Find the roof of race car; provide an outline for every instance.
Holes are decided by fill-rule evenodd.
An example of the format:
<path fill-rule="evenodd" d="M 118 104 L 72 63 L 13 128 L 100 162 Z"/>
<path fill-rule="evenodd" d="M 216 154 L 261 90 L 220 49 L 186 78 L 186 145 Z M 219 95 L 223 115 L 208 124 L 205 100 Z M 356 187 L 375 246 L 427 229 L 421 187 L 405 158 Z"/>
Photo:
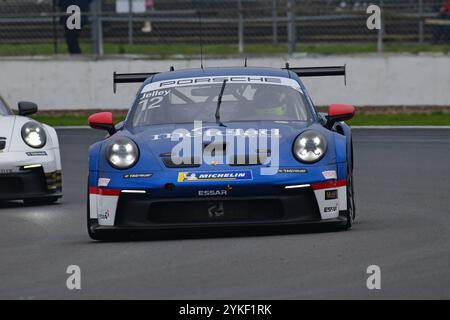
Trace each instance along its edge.
<path fill-rule="evenodd" d="M 216 67 L 214 68 L 205 68 L 187 69 L 175 71 L 170 71 L 157 74 L 155 76 L 148 79 L 144 82 L 144 86 L 145 85 L 152 82 L 169 80 L 174 79 L 186 78 L 193 77 L 224 76 L 241 75 L 264 76 L 283 77 L 290 78 L 291 74 L 286 70 L 272 68 L 262 67 Z"/>

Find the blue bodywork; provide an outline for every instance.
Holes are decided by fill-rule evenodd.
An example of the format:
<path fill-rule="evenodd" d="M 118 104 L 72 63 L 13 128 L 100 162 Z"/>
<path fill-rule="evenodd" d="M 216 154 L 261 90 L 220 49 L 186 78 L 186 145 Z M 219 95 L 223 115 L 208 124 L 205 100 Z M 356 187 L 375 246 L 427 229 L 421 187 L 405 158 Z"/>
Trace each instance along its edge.
<path fill-rule="evenodd" d="M 137 95 L 126 119 L 118 132 L 102 141 L 96 143 L 89 148 L 89 187 L 97 187 L 98 178 L 109 178 L 110 182 L 107 187 L 111 189 L 130 190 L 147 189 L 152 198 L 198 197 L 198 189 L 205 188 L 205 182 L 192 182 L 186 183 L 176 181 L 180 172 L 198 172 L 251 171 L 252 179 L 237 180 L 232 182 L 234 196 L 273 195 L 277 186 L 319 183 L 325 181 L 323 171 L 337 171 L 337 180 L 347 180 L 348 171 L 353 167 L 351 153 L 351 130 L 345 123 L 337 123 L 332 130 L 325 127 L 323 119 L 316 111 L 307 90 L 298 76 L 294 72 L 269 68 L 208 68 L 167 72 L 155 75 L 145 81 L 139 91 L 146 85 L 152 82 L 167 80 L 193 77 L 239 75 L 284 77 L 293 79 L 297 81 L 306 97 L 308 107 L 312 116 L 310 123 L 291 121 L 276 122 L 270 121 L 226 122 L 227 129 L 237 128 L 241 129 L 278 128 L 281 134 L 280 143 L 280 168 L 287 169 L 306 169 L 306 173 L 298 174 L 280 173 L 273 175 L 260 175 L 260 165 L 232 167 L 226 164 L 213 166 L 202 163 L 200 167 L 183 169 L 177 168 L 167 168 L 162 161 L 160 154 L 170 153 L 175 143 L 164 135 L 182 127 L 188 130 L 193 129 L 193 124 L 154 125 L 142 128 L 132 128 L 129 124 L 129 120 L 138 104 L 138 95 Z M 305 164 L 300 162 L 294 157 L 292 149 L 294 141 L 298 135 L 307 130 L 313 129 L 321 132 L 326 138 L 328 142 L 328 150 L 325 156 L 315 164 Z M 140 153 L 140 158 L 135 166 L 127 170 L 118 170 L 112 167 L 107 161 L 105 151 L 111 140 L 118 136 L 125 136 L 131 138 L 138 146 Z M 231 182 L 215 181 L 208 181 L 207 187 L 226 187 Z M 148 177 L 130 179 L 128 174 L 152 174 Z M 214 123 L 207 123 L 209 128 L 214 127 L 225 130 Z M 167 184 L 173 184 L 174 188 L 169 189 L 163 187 Z"/>

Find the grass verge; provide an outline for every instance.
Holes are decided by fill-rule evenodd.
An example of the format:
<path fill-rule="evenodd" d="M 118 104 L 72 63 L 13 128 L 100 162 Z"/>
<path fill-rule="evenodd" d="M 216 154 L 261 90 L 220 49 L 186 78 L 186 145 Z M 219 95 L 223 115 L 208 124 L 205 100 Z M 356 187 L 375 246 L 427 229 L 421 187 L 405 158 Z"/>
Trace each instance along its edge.
<path fill-rule="evenodd" d="M 353 126 L 360 125 L 379 125 L 402 126 L 443 126 L 450 125 L 450 113 L 435 113 L 431 114 L 362 114 L 358 115 L 348 123 Z"/>
<path fill-rule="evenodd" d="M 47 124 L 51 126 L 88 126 L 88 115 L 67 115 L 61 116 L 33 115 L 32 118 L 42 123 Z M 124 120 L 125 116 L 114 117 L 114 122 L 117 123 Z"/>
<path fill-rule="evenodd" d="M 450 126 L 450 113 L 435 113 L 433 114 L 366 114 L 361 114 L 356 116 L 353 120 L 349 121 L 349 124 L 354 126 L 359 125 L 375 125 L 410 126 L 431 126 L 436 125 L 443 126 L 447 125 Z M 58 116 L 36 115 L 32 117 L 38 121 L 39 121 L 52 126 L 83 126 L 87 125 L 87 115 L 66 115 Z M 116 123 L 123 120 L 125 116 L 118 116 L 113 119 Z"/>

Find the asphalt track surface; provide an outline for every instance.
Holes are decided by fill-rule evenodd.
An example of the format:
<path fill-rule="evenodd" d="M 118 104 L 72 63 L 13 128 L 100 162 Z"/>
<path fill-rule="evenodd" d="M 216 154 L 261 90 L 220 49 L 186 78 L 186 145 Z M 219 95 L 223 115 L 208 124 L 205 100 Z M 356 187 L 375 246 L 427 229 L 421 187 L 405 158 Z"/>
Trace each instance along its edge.
<path fill-rule="evenodd" d="M 358 130 L 354 132 L 355 154 L 355 178 L 358 219 L 353 229 L 347 232 L 331 232 L 327 230 L 302 230 L 297 234 L 284 230 L 278 230 L 265 235 L 254 234 L 250 231 L 246 234 L 184 235 L 109 243 L 94 242 L 89 239 L 85 227 L 87 152 L 89 144 L 101 138 L 103 134 L 92 130 L 60 130 L 63 165 L 64 199 L 60 204 L 36 207 L 26 207 L 19 203 L 0 203 L 0 298 L 13 299 L 143 298 L 148 299 L 307 299 L 354 298 L 358 299 L 403 298 L 450 298 L 450 130 Z M 66 287 L 66 268 L 70 265 L 80 265 L 82 290 L 69 291 Z M 381 269 L 381 290 L 368 290 L 366 286 L 366 270 L 369 265 L 378 265 Z"/>

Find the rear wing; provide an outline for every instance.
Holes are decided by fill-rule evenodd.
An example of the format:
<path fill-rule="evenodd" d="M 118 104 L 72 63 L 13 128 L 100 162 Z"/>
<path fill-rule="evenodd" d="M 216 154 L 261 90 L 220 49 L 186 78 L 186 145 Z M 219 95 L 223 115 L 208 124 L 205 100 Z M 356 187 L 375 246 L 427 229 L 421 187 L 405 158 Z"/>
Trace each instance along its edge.
<path fill-rule="evenodd" d="M 117 85 L 119 83 L 139 83 L 143 82 L 148 78 L 157 74 L 158 74 L 158 72 L 152 73 L 122 73 L 122 74 L 114 72 L 113 75 L 113 92 L 116 93 Z"/>
<path fill-rule="evenodd" d="M 307 67 L 291 68 L 287 63 L 286 67 L 282 69 L 291 71 L 295 73 L 300 77 L 314 77 L 337 76 L 343 76 L 346 85 L 346 65 L 342 66 L 338 66 L 316 67 Z"/>
<path fill-rule="evenodd" d="M 336 76 L 344 76 L 344 80 L 346 85 L 346 65 L 342 66 L 318 67 L 308 67 L 292 68 L 286 63 L 286 67 L 282 69 L 291 71 L 295 73 L 300 77 L 313 77 Z M 160 73 L 159 72 L 147 73 L 119 73 L 113 72 L 113 92 L 116 93 L 117 85 L 119 83 L 143 83 L 146 79 Z M 170 71 L 175 70 L 171 66 Z"/>

